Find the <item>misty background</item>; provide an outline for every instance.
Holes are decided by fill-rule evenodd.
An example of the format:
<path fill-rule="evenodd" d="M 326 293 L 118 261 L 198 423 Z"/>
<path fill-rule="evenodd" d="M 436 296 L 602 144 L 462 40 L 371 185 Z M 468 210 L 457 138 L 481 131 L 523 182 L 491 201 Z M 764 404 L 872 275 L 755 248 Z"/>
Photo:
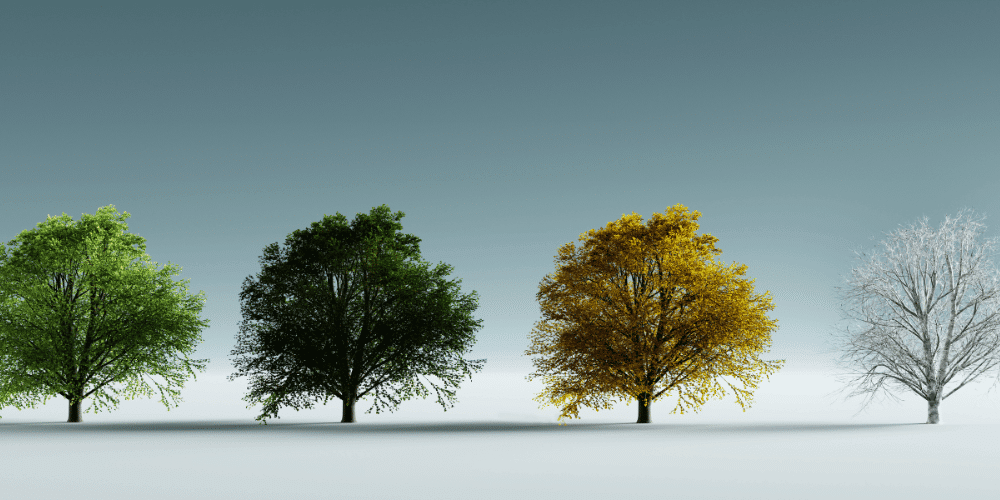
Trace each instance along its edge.
<path fill-rule="evenodd" d="M 145 415 L 254 416 L 240 399 L 246 386 L 224 380 L 241 318 L 239 295 L 244 279 L 259 273 L 262 248 L 337 211 L 350 219 L 383 203 L 404 214 L 402 232 L 417 235 L 424 260 L 451 264 L 464 292 L 478 291 L 482 324 L 471 358 L 488 358 L 484 372 L 463 383 L 455 411 L 495 416 L 499 400 L 518 418 L 553 419 L 557 409 L 539 410 L 531 398 L 542 386 L 522 380 L 532 370 L 527 335 L 541 318 L 535 295 L 560 246 L 633 211 L 646 218 L 678 203 L 701 213 L 699 234 L 713 234 L 723 262 L 746 264 L 758 294 L 770 290 L 779 326 L 766 359 L 787 359 L 786 367 L 759 389 L 761 405 L 787 409 L 809 403 L 816 414 L 851 416 L 858 405 L 832 406 L 830 335 L 843 323 L 835 289 L 858 263 L 852 249 L 870 251 L 889 233 L 926 215 L 933 228 L 965 206 L 987 215 L 984 239 L 997 236 L 1000 141 L 1000 37 L 996 29 L 1000 3 L 986 1 L 776 2 L 561 2 L 107 2 L 6 2 L 0 10 L 0 236 L 4 244 L 51 215 L 69 214 L 75 221 L 107 204 L 129 213 L 128 232 L 142 236 L 153 262 L 180 265 L 190 293 L 207 295 L 201 318 L 211 321 L 195 357 L 211 358 L 207 372 L 181 390 L 185 402 L 169 414 L 155 399 L 125 402 L 113 413 L 84 414 L 84 421 Z M 55 399 L 38 411 L 3 410 L 2 418 L 65 420 L 65 400 Z M 421 412 L 448 419 L 431 399 L 401 404 L 395 415 L 404 419 Z M 1000 408 L 995 392 L 984 400 L 965 387 L 970 417 Z M 918 399 L 888 410 L 922 422 L 925 403 Z M 653 422 L 665 421 L 674 401 L 654 403 Z M 339 420 L 339 400 L 314 415 Z M 635 419 L 635 403 L 614 410 L 621 419 Z M 739 412 L 731 397 L 707 407 Z M 358 422 L 384 418 L 364 414 L 371 402 L 358 405 Z M 951 418 L 949 400 L 942 405 L 942 420 Z M 784 398 L 765 398 L 779 386 Z"/>

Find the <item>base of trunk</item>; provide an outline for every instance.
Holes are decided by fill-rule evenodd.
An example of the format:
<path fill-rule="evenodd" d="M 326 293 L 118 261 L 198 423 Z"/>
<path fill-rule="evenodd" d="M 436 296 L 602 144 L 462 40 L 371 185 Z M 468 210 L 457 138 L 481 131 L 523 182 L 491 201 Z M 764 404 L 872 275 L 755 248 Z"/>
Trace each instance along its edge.
<path fill-rule="evenodd" d="M 639 406 L 639 411 L 637 423 L 651 423 L 651 418 L 650 395 L 647 393 L 643 393 L 638 396 Z"/>
<path fill-rule="evenodd" d="M 928 415 L 926 423 L 931 424 L 939 424 L 939 401 L 928 401 Z"/>
<path fill-rule="evenodd" d="M 343 401 L 342 408 L 342 418 L 341 423 L 355 423 L 354 408 L 354 403 L 353 401 L 349 403 L 347 401 Z"/>
<path fill-rule="evenodd" d="M 82 421 L 81 407 L 82 403 L 78 401 L 76 402 L 69 402 L 69 413 L 67 423 L 81 423 Z"/>

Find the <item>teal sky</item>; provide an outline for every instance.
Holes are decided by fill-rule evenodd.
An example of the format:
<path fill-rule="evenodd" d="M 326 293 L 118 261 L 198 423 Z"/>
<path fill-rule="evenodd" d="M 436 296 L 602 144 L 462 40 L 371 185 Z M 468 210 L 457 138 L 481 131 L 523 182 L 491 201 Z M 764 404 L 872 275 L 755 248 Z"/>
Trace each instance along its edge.
<path fill-rule="evenodd" d="M 771 291 L 779 324 L 769 358 L 788 358 L 789 368 L 818 369 L 830 361 L 823 342 L 841 320 L 834 290 L 855 263 L 851 249 L 875 247 L 886 233 L 927 215 L 934 227 L 964 206 L 988 216 L 986 237 L 997 235 L 1000 177 L 1000 30 L 1000 3 L 950 1 L 808 2 L 574 2 L 172 2 L 6 2 L 0 12 L 0 239 L 5 243 L 50 215 L 69 214 L 75 221 L 109 203 L 129 214 L 129 232 L 143 236 L 153 262 L 178 264 L 191 293 L 206 292 L 202 317 L 211 321 L 198 355 L 212 359 L 208 369 L 227 373 L 241 315 L 238 295 L 245 277 L 258 274 L 263 247 L 338 211 L 349 219 L 383 203 L 406 214 L 403 231 L 419 236 L 424 260 L 451 264 L 464 292 L 477 290 L 484 324 L 471 358 L 486 357 L 487 369 L 528 373 L 527 336 L 540 315 L 535 295 L 560 246 L 633 211 L 646 218 L 679 203 L 702 213 L 700 232 L 718 236 L 722 261 L 746 264 L 758 292 Z"/>

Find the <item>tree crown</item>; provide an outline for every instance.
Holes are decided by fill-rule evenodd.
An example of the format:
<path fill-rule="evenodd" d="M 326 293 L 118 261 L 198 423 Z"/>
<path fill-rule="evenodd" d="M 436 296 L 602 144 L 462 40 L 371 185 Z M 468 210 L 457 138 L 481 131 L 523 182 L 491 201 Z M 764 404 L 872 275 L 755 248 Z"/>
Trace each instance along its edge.
<path fill-rule="evenodd" d="M 761 377 L 773 373 L 783 361 L 762 361 L 757 355 L 770 346 L 770 333 L 778 324 L 765 316 L 773 307 L 768 292 L 760 296 L 753 293 L 753 280 L 744 279 L 746 265 L 723 266 L 712 258 L 722 252 L 713 245 L 719 240 L 709 234 L 696 236 L 698 212 L 690 212 L 680 204 L 662 214 L 656 213 L 645 226 L 635 212 L 605 226 L 580 235 L 585 244 L 579 250 L 571 243 L 559 248 L 556 273 L 545 276 L 537 295 L 543 316 L 532 335 L 533 346 L 525 354 L 544 356 L 534 361 L 539 371 L 530 377 L 543 376 L 550 387 L 538 399 L 564 406 L 562 417 L 576 416 L 580 405 L 608 408 L 608 396 L 655 400 L 672 391 L 680 396 L 675 410 L 696 409 L 710 396 L 724 394 L 718 377 L 731 377 L 742 381 L 746 390 L 730 385 L 744 408 Z"/>
<path fill-rule="evenodd" d="M 69 216 L 49 217 L 32 230 L 25 230 L 8 243 L 10 250 L 0 243 L 0 352 L 4 361 L 0 369 L 0 405 L 31 406 L 57 394 L 75 402 L 95 394 L 93 410 L 117 405 L 119 395 L 131 399 L 139 395 L 152 396 L 155 387 L 169 409 L 169 400 L 180 401 L 178 389 L 186 375 L 194 376 L 194 369 L 203 369 L 208 360 L 189 359 L 200 338 L 200 332 L 209 322 L 197 319 L 204 300 L 202 293 L 192 298 L 186 295 L 186 281 L 178 283 L 170 279 L 180 268 L 169 265 L 158 271 L 146 252 L 143 238 L 127 233 L 127 211 L 119 215 L 112 205 L 100 208 L 95 216 L 84 214 L 75 225 Z M 166 383 L 146 379 L 150 374 L 162 377 Z M 115 384 L 126 384 L 122 390 Z"/>

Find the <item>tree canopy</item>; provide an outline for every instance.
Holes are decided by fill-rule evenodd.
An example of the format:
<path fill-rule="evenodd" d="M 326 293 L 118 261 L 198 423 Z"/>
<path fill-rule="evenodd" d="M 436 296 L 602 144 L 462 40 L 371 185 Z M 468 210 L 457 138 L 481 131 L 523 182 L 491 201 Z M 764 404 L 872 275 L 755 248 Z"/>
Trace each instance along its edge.
<path fill-rule="evenodd" d="M 849 327 L 837 340 L 843 349 L 840 362 L 850 374 L 851 396 L 867 395 L 866 406 L 878 394 L 893 396 L 892 391 L 901 389 L 915 393 L 928 403 L 927 423 L 938 424 L 940 403 L 961 388 L 1000 367 L 1000 273 L 988 255 L 996 248 L 997 238 L 981 243 L 976 241 L 986 227 L 971 210 L 962 210 L 955 218 L 947 217 L 937 232 L 927 225 L 927 218 L 892 233 L 882 242 L 885 252 L 872 252 L 862 265 L 853 269 L 842 296 L 850 304 L 842 306 L 846 317 L 857 321 L 861 327 L 852 332 Z"/>
<path fill-rule="evenodd" d="M 344 215 L 327 216 L 304 230 L 296 230 L 285 239 L 285 249 L 274 243 L 265 248 L 261 260 L 262 270 L 255 279 L 248 277 L 240 294 L 244 319 L 233 355 L 237 371 L 229 379 L 246 376 L 251 380 L 246 402 L 263 405 L 258 420 L 276 417 L 281 407 L 310 408 L 316 402 L 339 398 L 342 404 L 342 422 L 355 422 L 354 407 L 358 400 L 370 396 L 375 401 L 369 411 L 394 410 L 403 400 L 430 395 L 424 381 L 432 387 L 445 410 L 453 404 L 460 378 L 480 370 L 485 360 L 465 360 L 461 356 L 470 350 L 482 321 L 472 319 L 478 304 L 477 293 L 460 294 L 460 279 L 446 280 L 453 267 L 440 263 L 434 269 L 420 259 L 419 237 L 401 233 L 403 212 L 392 213 L 386 204 L 372 209 L 370 214 L 358 214 L 349 225 Z M 444 383 L 435 383 L 429 375 Z"/>
<path fill-rule="evenodd" d="M 169 264 L 158 271 L 145 252 L 144 238 L 127 233 L 129 212 L 118 214 L 113 205 L 100 208 L 95 216 L 84 214 L 75 225 L 70 216 L 49 217 L 32 230 L 26 230 L 9 242 L 10 251 L 0 243 L 0 408 L 11 405 L 21 409 L 45 402 L 49 397 L 62 396 L 69 402 L 69 422 L 82 422 L 81 402 L 93 396 L 92 411 L 117 407 L 120 398 L 153 397 L 155 388 L 167 409 L 181 401 L 179 391 L 188 375 L 204 369 L 208 360 L 190 359 L 208 321 L 198 319 L 204 301 L 203 294 L 187 296 L 187 281 L 175 282 L 170 278 L 181 270 Z"/>
<path fill-rule="evenodd" d="M 539 357 L 533 360 L 536 370 L 527 379 L 543 378 L 547 388 L 535 400 L 563 407 L 559 418 L 578 418 L 580 406 L 609 409 L 613 399 L 639 400 L 639 423 L 650 423 L 650 403 L 670 394 L 679 396 L 674 411 L 696 410 L 710 398 L 726 394 L 720 379 L 729 378 L 742 382 L 742 389 L 726 380 L 744 410 L 752 401 L 752 392 L 763 377 L 771 375 L 783 364 L 783 360 L 765 361 L 758 356 L 770 346 L 771 334 L 778 322 L 767 318 L 766 312 L 773 309 L 769 294 L 755 295 L 752 280 L 744 279 L 746 265 L 724 266 L 711 258 L 721 253 L 713 244 L 719 240 L 709 234 L 696 236 L 698 213 L 678 204 L 663 214 L 655 213 L 645 226 L 635 212 L 579 236 L 584 243 L 578 250 L 572 242 L 562 246 L 556 259 L 557 271 L 543 278 L 537 296 L 543 318 L 529 336 L 532 344 L 525 354 Z"/>

